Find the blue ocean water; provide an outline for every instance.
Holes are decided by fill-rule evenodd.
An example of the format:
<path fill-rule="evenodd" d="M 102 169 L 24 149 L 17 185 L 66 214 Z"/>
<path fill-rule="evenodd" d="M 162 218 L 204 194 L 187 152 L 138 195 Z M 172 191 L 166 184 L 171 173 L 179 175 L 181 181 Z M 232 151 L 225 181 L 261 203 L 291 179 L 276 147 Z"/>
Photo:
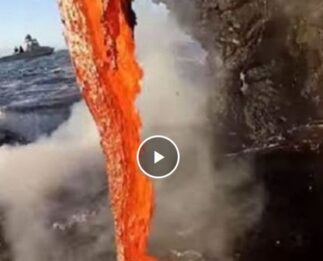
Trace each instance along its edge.
<path fill-rule="evenodd" d="M 81 99 L 80 93 L 76 85 L 76 81 L 70 61 L 69 54 L 65 49 L 57 52 L 50 56 L 42 57 L 32 60 L 23 60 L 5 63 L 0 63 L 0 142 L 5 139 L 16 139 L 27 143 L 33 141 L 42 135 L 46 135 L 51 133 L 63 122 L 69 117 L 71 105 Z"/>

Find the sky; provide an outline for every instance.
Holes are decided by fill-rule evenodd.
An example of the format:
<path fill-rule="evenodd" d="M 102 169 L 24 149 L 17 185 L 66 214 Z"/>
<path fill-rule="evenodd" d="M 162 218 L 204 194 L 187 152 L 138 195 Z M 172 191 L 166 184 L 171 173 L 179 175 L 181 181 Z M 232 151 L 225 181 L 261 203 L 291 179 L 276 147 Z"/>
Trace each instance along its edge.
<path fill-rule="evenodd" d="M 60 49 L 65 47 L 65 41 L 63 35 L 63 29 L 61 23 L 58 9 L 57 0 L 0 0 L 0 53 L 8 53 L 12 52 L 15 46 L 18 46 L 23 44 L 26 34 L 31 34 L 32 36 L 37 38 L 42 45 L 48 45 Z"/>

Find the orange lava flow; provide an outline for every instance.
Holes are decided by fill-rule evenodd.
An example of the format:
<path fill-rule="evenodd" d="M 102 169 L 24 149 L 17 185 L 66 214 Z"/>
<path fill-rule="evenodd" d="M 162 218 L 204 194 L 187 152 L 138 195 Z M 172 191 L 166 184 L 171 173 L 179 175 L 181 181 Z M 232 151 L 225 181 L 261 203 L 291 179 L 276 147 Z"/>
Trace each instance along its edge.
<path fill-rule="evenodd" d="M 66 37 L 76 74 L 85 100 L 97 124 L 101 137 L 101 143 L 107 159 L 107 169 L 109 184 L 110 199 L 115 222 L 118 261 L 145 261 L 154 259 L 146 255 L 147 247 L 147 242 L 152 214 L 153 204 L 153 188 L 150 180 L 139 172 L 136 162 L 136 153 L 140 140 L 140 120 L 135 105 L 135 99 L 140 90 L 139 83 L 142 73 L 135 59 L 135 46 L 133 36 L 133 14 L 131 8 L 131 0 L 59 0 L 59 4 Z"/>

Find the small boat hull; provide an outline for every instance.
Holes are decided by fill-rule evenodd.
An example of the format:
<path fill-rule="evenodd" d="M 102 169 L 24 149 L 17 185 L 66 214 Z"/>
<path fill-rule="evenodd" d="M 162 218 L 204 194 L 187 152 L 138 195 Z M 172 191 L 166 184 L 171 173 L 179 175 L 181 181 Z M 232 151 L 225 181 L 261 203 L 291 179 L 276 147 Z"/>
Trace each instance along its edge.
<path fill-rule="evenodd" d="M 0 63 L 7 62 L 9 62 L 19 60 L 26 60 L 37 58 L 43 56 L 47 56 L 53 54 L 54 50 L 54 48 L 48 47 L 40 47 L 36 49 L 35 50 L 22 53 L 15 54 L 13 55 L 7 56 L 0 58 Z"/>

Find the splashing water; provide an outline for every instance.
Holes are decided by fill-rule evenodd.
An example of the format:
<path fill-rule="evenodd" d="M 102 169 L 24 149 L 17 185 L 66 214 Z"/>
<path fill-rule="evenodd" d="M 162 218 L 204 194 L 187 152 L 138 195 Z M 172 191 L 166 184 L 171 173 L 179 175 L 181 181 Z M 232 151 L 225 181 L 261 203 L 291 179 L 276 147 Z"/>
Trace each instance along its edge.
<path fill-rule="evenodd" d="M 140 90 L 139 83 L 142 73 L 135 60 L 134 50 L 135 46 L 133 36 L 134 14 L 132 13 L 130 0 L 59 0 L 60 8 L 66 32 L 66 36 L 79 84 L 86 102 L 97 124 L 101 137 L 102 146 L 107 159 L 107 170 L 111 203 L 115 221 L 117 250 L 118 261 L 141 261 L 154 260 L 146 255 L 148 237 L 153 205 L 153 192 L 152 183 L 143 175 L 139 171 L 136 163 L 135 156 L 140 140 L 140 120 L 135 107 L 135 98 Z"/>

